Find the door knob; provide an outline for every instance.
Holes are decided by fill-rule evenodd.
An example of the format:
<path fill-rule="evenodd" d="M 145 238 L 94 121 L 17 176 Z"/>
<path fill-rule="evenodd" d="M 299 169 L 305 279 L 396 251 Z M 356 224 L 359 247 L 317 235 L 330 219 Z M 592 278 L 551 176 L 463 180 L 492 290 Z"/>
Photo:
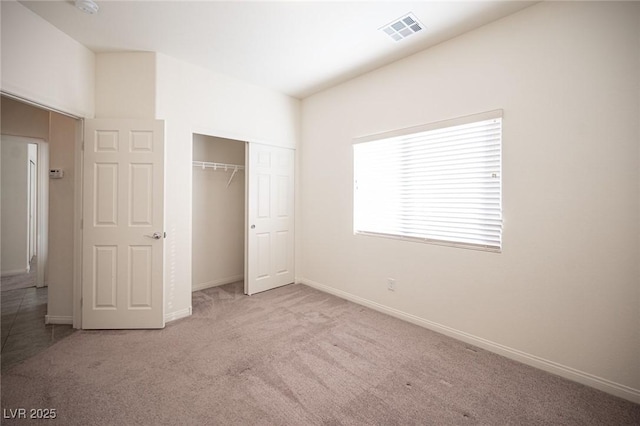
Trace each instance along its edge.
<path fill-rule="evenodd" d="M 151 235 L 144 235 L 147 237 L 153 239 L 158 240 L 162 238 L 162 234 L 159 232 L 155 232 Z"/>

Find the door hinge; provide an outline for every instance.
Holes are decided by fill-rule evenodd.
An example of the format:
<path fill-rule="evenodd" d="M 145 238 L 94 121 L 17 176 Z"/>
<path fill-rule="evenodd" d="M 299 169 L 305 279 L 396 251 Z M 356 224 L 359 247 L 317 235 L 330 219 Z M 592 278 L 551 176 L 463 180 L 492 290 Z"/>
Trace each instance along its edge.
<path fill-rule="evenodd" d="M 166 240 L 167 237 L 167 233 L 165 232 L 164 231 L 163 235 Z"/>
<path fill-rule="evenodd" d="M 81 306 L 82 308 L 83 306 L 83 299 L 82 296 L 80 301 L 81 303 L 80 302 Z"/>
<path fill-rule="evenodd" d="M 80 228 L 82 231 L 83 227 L 83 219 L 81 219 L 80 222 Z"/>
<path fill-rule="evenodd" d="M 85 144 L 84 139 L 81 144 L 81 151 L 84 151 L 85 149 Z"/>

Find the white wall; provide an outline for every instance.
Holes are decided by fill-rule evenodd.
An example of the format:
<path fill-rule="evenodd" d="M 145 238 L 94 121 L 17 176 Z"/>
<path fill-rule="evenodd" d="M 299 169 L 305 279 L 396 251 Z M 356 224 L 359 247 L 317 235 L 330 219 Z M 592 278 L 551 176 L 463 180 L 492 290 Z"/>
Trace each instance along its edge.
<path fill-rule="evenodd" d="M 640 3 L 545 2 L 304 100 L 302 115 L 301 187 L 302 235 L 298 269 L 302 281 L 579 381 L 640 402 L 640 299 L 639 188 Z M 504 239 L 502 254 L 352 235 L 352 140 L 357 137 L 500 108 L 504 109 L 503 166 Z M 397 279 L 396 292 L 386 290 L 387 276 Z"/>
<path fill-rule="evenodd" d="M 1 197 L 1 233 L 2 237 L 1 246 L 1 272 L 3 276 L 24 273 L 29 271 L 28 254 L 28 184 L 28 144 L 14 137 L 2 135 L 1 146 Z"/>
<path fill-rule="evenodd" d="M 191 308 L 191 286 L 192 270 L 191 266 L 192 206 L 192 135 L 196 133 L 245 141 L 258 142 L 291 148 L 296 146 L 299 137 L 300 115 L 300 102 L 296 99 L 225 76 L 213 73 L 162 54 L 157 54 L 156 86 L 156 118 L 166 120 L 165 173 L 172 178 L 165 180 L 165 219 L 167 235 L 165 254 L 165 317 L 170 320 L 190 314 Z"/>
<path fill-rule="evenodd" d="M 233 172 L 206 168 L 193 167 L 192 193 L 193 197 L 192 220 L 192 290 L 195 291 L 214 286 L 240 281 L 244 275 L 245 171 L 238 171 L 229 182 Z M 243 142 L 194 134 L 193 139 L 193 160 L 240 165 L 245 165 L 245 146 Z"/>
<path fill-rule="evenodd" d="M 157 73 L 156 114 L 157 118 L 180 122 L 194 129 L 199 129 L 215 136 L 246 141 L 259 142 L 272 145 L 295 148 L 299 136 L 300 104 L 298 100 L 276 92 L 246 83 L 236 79 L 209 71 L 162 54 L 157 54 Z"/>
<path fill-rule="evenodd" d="M 1 82 L 2 90 L 80 117 L 92 117 L 94 109 L 94 54 L 86 48 L 23 6 L 14 1 L 0 1 L 1 27 Z"/>

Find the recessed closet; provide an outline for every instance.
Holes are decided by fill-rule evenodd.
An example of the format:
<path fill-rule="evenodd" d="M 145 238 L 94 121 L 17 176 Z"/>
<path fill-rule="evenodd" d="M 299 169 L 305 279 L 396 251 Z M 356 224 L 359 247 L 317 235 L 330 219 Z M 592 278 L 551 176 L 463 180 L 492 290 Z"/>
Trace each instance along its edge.
<path fill-rule="evenodd" d="M 244 280 L 245 230 L 245 142 L 198 134 L 193 134 L 193 159 L 192 170 L 193 174 L 192 237 L 192 291 Z"/>

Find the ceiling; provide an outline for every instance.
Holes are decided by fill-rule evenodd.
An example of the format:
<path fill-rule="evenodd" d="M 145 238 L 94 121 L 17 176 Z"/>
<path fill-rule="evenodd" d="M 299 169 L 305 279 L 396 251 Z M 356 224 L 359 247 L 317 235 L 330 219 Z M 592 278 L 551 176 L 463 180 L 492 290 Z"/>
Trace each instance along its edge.
<path fill-rule="evenodd" d="M 422 50 L 530 6 L 534 1 L 272 1 L 96 1 L 100 8 L 96 15 L 89 15 L 75 8 L 73 1 L 19 1 L 25 6 L 94 52 L 125 51 L 155 51 L 224 74 L 301 99 L 314 93 Z M 399 42 L 394 41 L 378 29 L 411 11 L 426 28 Z"/>

